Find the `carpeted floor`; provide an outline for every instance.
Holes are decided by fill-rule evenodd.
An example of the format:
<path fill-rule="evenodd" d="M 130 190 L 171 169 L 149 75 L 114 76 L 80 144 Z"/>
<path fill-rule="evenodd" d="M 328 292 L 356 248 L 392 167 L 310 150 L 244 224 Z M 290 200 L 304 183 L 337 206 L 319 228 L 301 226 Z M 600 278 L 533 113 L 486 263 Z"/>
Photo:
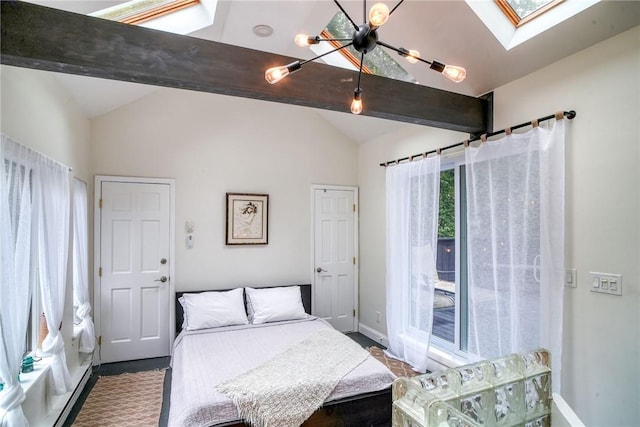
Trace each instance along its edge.
<path fill-rule="evenodd" d="M 163 369 L 99 377 L 74 421 L 73 426 L 81 427 L 98 426 L 157 426 L 162 405 L 165 370 Z"/>
<path fill-rule="evenodd" d="M 409 365 L 404 362 L 388 357 L 384 352 L 384 350 L 376 346 L 372 346 L 367 348 L 367 349 L 371 354 L 373 356 L 389 368 L 396 376 L 401 377 L 410 377 L 415 376 L 420 374 L 413 370 Z"/>

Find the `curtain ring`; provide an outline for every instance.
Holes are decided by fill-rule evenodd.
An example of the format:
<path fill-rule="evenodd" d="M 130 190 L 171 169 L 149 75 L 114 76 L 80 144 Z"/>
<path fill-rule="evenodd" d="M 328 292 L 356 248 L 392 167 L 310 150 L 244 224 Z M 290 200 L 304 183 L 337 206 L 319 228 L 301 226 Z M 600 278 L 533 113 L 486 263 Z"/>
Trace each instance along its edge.
<path fill-rule="evenodd" d="M 486 143 L 487 141 L 487 134 L 482 134 L 481 137 L 481 141 L 482 143 Z"/>
<path fill-rule="evenodd" d="M 504 131 L 507 136 L 511 135 L 512 134 L 512 130 L 509 126 L 509 128 L 506 128 Z"/>
<path fill-rule="evenodd" d="M 556 120 L 561 120 L 565 118 L 564 113 L 563 111 L 559 111 L 555 113 L 555 116 Z"/>
<path fill-rule="evenodd" d="M 439 149 L 436 149 L 436 153 L 437 155 L 441 155 L 441 148 L 437 148 Z"/>
<path fill-rule="evenodd" d="M 426 153 L 425 151 L 423 154 L 422 152 L 423 159 L 426 159 L 428 155 L 427 151 Z"/>
<path fill-rule="evenodd" d="M 467 148 L 469 147 L 469 140 L 467 139 L 468 140 L 464 140 L 463 143 L 464 147 Z"/>
<path fill-rule="evenodd" d="M 531 121 L 531 124 L 533 128 L 535 128 L 539 126 L 539 122 L 538 119 L 535 119 Z"/>

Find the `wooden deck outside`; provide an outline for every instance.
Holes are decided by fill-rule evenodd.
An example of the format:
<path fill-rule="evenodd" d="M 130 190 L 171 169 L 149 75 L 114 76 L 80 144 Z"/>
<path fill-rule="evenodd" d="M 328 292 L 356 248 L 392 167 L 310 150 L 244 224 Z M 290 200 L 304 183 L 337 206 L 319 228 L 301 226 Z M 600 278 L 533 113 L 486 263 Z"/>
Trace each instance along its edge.
<path fill-rule="evenodd" d="M 455 306 L 434 309 L 434 314 L 432 330 L 432 334 L 450 342 L 454 342 L 455 320 Z"/>
<path fill-rule="evenodd" d="M 435 290 L 436 296 L 438 295 L 449 297 L 452 303 L 451 305 L 438 307 L 434 305 L 434 310 L 432 330 L 433 335 L 453 343 L 454 342 L 455 324 L 455 283 L 450 281 L 438 280 L 435 285 Z"/>

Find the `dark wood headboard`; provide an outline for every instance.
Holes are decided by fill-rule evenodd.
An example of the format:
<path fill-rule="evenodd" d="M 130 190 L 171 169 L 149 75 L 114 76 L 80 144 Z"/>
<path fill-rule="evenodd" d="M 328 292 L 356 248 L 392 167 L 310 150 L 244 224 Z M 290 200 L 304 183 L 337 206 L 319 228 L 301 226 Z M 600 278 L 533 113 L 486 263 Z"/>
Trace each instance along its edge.
<path fill-rule="evenodd" d="M 175 316 L 176 336 L 182 330 L 183 318 L 183 308 L 178 299 L 185 293 L 198 293 L 214 291 L 227 291 L 232 289 L 217 289 L 215 290 L 185 291 L 181 292 L 176 292 L 175 301 Z M 301 284 L 299 285 L 289 285 L 267 286 L 263 286 L 258 288 L 269 288 L 287 286 L 300 286 L 302 302 L 305 310 L 308 314 L 311 314 L 311 284 Z M 246 304 L 246 292 L 245 294 L 245 306 Z"/>

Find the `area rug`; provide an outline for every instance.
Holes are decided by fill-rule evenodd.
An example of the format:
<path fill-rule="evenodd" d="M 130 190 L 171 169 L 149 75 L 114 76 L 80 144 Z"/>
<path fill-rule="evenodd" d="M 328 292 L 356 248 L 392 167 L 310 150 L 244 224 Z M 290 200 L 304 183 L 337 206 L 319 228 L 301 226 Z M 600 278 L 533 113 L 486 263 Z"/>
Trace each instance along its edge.
<path fill-rule="evenodd" d="M 384 350 L 376 346 L 372 346 L 367 348 L 368 352 L 373 356 L 381 362 L 398 377 L 410 377 L 415 376 L 420 374 L 412 369 L 411 366 L 406 363 L 396 359 L 387 356 L 384 352 Z"/>
<path fill-rule="evenodd" d="M 98 426 L 157 426 L 162 405 L 165 370 L 155 370 L 99 377 L 89 394 L 75 420 L 73 426 L 81 427 Z"/>

